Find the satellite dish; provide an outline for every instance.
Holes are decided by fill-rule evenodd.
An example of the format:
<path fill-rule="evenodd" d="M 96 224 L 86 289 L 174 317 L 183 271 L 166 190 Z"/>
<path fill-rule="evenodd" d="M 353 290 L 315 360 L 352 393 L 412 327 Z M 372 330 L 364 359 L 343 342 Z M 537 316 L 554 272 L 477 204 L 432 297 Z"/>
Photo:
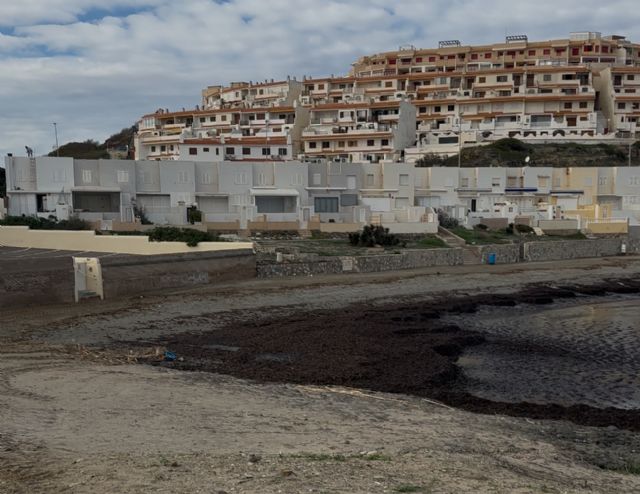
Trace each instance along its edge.
<path fill-rule="evenodd" d="M 530 156 L 527 156 L 525 159 L 525 163 L 527 163 L 527 165 L 530 161 Z"/>

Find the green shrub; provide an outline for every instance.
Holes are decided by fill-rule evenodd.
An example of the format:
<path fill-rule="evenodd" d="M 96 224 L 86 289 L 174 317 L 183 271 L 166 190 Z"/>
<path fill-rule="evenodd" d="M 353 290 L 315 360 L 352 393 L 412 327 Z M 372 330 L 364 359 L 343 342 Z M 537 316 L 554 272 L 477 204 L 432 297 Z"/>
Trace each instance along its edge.
<path fill-rule="evenodd" d="M 167 227 L 156 227 L 148 232 L 150 241 L 161 242 L 185 242 L 188 246 L 195 247 L 201 242 L 221 241 L 218 236 L 209 232 L 204 232 L 197 230 L 187 228 Z"/>
<path fill-rule="evenodd" d="M 514 224 L 512 223 L 511 222 L 505 230 L 505 233 L 509 235 L 513 235 L 514 233 Z"/>
<path fill-rule="evenodd" d="M 516 223 L 515 228 L 519 233 L 529 234 L 534 232 L 534 229 L 528 225 L 522 224 L 517 224 Z"/>
<path fill-rule="evenodd" d="M 482 224 L 475 225 L 474 228 L 478 230 L 485 231 L 486 231 L 490 228 L 486 225 L 481 223 Z"/>
<path fill-rule="evenodd" d="M 385 247 L 398 245 L 402 242 L 394 235 L 389 233 L 389 229 L 378 225 L 368 225 L 363 228 L 362 232 L 349 234 L 349 240 L 352 246 L 368 247 L 381 246 Z"/>
<path fill-rule="evenodd" d="M 199 223 L 202 221 L 202 212 L 199 210 L 194 208 L 190 208 L 189 210 L 188 208 L 188 220 L 190 224 Z"/>
<path fill-rule="evenodd" d="M 26 226 L 34 230 L 72 230 L 76 231 L 81 230 L 91 230 L 92 228 L 90 223 L 76 217 L 72 217 L 68 220 L 64 220 L 58 221 L 55 216 L 50 216 L 47 218 L 42 218 L 34 216 L 23 216 L 8 216 L 4 219 L 0 221 L 0 225 L 9 226 Z"/>
<path fill-rule="evenodd" d="M 450 216 L 443 210 L 438 210 L 438 218 L 440 226 L 446 229 L 451 229 L 458 228 L 459 224 L 458 220 Z"/>

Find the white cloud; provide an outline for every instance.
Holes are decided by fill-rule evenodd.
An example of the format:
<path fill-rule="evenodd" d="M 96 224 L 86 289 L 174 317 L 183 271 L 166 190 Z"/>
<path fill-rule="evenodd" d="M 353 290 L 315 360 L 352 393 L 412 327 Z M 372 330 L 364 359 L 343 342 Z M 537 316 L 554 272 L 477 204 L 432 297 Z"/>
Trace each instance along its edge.
<path fill-rule="evenodd" d="M 2 68 L 0 90 L 0 153 L 22 152 L 24 144 L 31 144 L 39 154 L 49 151 L 53 143 L 52 121 L 59 123 L 61 141 L 95 138 L 100 139 L 136 121 L 139 116 L 160 107 L 179 108 L 197 105 L 201 87 L 238 80 L 259 80 L 296 75 L 319 75 L 347 73 L 354 59 L 363 54 L 396 49 L 399 45 L 434 46 L 440 39 L 459 39 L 466 43 L 487 43 L 499 41 L 505 34 L 528 34 L 532 40 L 567 36 L 569 31 L 592 30 L 626 35 L 640 42 L 640 17 L 634 1 L 612 1 L 602 8 L 599 2 L 588 0 L 517 2 L 502 0 L 460 0 L 455 2 L 414 0 L 240 0 L 219 3 L 212 0 L 24 0 L 0 5 L 0 59 Z"/>

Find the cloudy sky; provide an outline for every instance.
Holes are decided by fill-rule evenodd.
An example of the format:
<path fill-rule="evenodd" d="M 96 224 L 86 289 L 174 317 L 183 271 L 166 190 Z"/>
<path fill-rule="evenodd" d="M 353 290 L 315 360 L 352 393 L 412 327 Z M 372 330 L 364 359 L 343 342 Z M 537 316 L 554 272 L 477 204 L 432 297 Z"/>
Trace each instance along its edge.
<path fill-rule="evenodd" d="M 396 49 L 399 45 L 412 44 L 419 47 L 433 47 L 441 39 L 460 39 L 466 44 L 499 42 L 507 34 L 528 34 L 530 39 L 562 38 L 572 31 L 591 30 L 625 35 L 640 43 L 640 10 L 636 1 L 510 0 L 104 0 L 0 0 L 0 154 L 12 153 L 23 154 L 26 143 L 34 148 L 37 155 L 49 153 L 55 143 L 52 121 L 58 123 L 60 143 L 93 138 L 100 140 L 136 122 L 141 115 L 163 106 L 174 110 L 197 105 L 202 87 L 234 81 L 309 75 L 345 74 L 351 62 L 362 54 Z"/>

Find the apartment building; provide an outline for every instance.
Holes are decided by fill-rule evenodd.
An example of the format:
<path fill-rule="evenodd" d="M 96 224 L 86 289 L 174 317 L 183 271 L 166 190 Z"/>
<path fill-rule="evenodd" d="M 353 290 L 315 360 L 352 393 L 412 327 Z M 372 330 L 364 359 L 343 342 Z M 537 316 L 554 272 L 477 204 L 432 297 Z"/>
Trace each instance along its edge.
<path fill-rule="evenodd" d="M 202 106 L 192 111 L 172 112 L 161 110 L 140 119 L 135 158 L 156 160 L 267 159 L 289 160 L 324 159 L 355 162 L 383 162 L 414 161 L 429 153 L 448 155 L 458 154 L 462 145 L 477 145 L 508 137 L 534 142 L 599 142 L 638 137 L 637 121 L 640 114 L 640 45 L 632 43 L 622 36 L 604 36 L 596 32 L 580 32 L 563 39 L 533 42 L 525 36 L 507 36 L 503 43 L 480 46 L 466 46 L 457 40 L 441 41 L 438 48 L 423 49 L 407 46 L 395 51 L 362 57 L 354 63 L 348 76 L 294 79 L 258 83 L 236 82 L 227 87 L 211 86 L 202 91 Z"/>
<path fill-rule="evenodd" d="M 74 160 L 69 158 L 26 158 L 8 157 L 5 162 L 8 180 L 9 214 L 67 218 L 72 215 L 113 228 L 135 221 L 136 216 L 143 216 L 157 224 L 186 225 L 188 208 L 198 208 L 208 228 L 220 230 L 295 230 L 356 231 L 369 222 L 381 224 L 399 233 L 433 233 L 437 231 L 437 215 L 429 208 L 414 205 L 413 186 L 413 164 L 356 164 L 329 162 L 320 163 L 227 161 L 221 162 L 177 161 Z"/>

